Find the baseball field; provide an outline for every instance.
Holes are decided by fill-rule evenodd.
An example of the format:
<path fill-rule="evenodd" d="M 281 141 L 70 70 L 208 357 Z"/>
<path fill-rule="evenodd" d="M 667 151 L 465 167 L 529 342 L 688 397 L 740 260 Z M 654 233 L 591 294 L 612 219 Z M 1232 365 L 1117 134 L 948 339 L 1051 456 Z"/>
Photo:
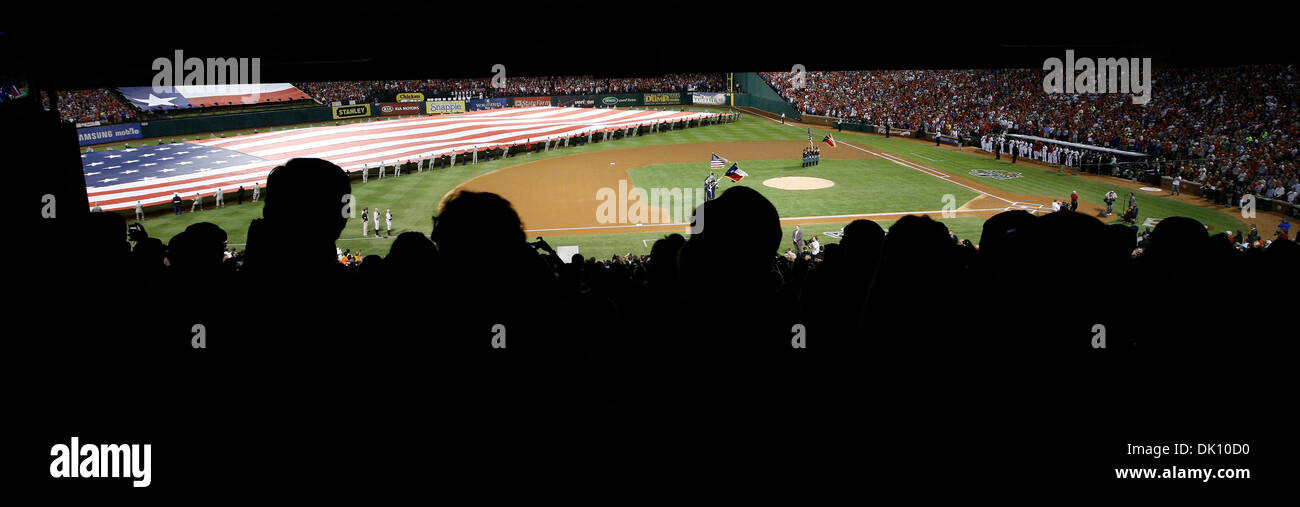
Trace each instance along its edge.
<path fill-rule="evenodd" d="M 835 131 L 811 127 L 814 143 L 822 151 L 819 165 L 801 168 L 801 150 L 808 147 L 808 125 L 787 125 L 762 117 L 742 115 L 739 121 L 657 133 L 391 177 L 354 182 L 353 191 L 358 208 L 390 210 L 395 220 L 392 237 L 363 237 L 360 217 L 350 220 L 337 246 L 367 255 L 385 255 L 396 235 L 410 230 L 429 234 L 440 203 L 459 190 L 490 191 L 508 198 L 522 217 L 529 238 L 543 237 L 553 247 L 576 246 L 582 255 L 597 258 L 648 253 L 655 240 L 673 232 L 689 235 L 686 223 L 710 170 L 722 179 L 720 193 L 734 186 L 750 186 L 764 195 L 777 207 L 787 239 L 796 225 L 803 227 L 806 240 L 815 235 L 823 244 L 836 242 L 843 225 L 865 217 L 888 228 L 898 217 L 922 213 L 941 221 L 960 238 L 977 243 L 984 219 L 1011 208 L 1047 213 L 1053 200 L 1068 200 L 1072 190 L 1080 194 L 1080 211 L 1095 217 L 1103 209 L 1102 196 L 1112 189 L 1120 195 L 1119 210 L 1133 191 L 1140 205 L 1139 225 L 1150 225 L 1164 216 L 1186 216 L 1198 220 L 1215 232 L 1248 228 L 1232 208 L 1215 207 L 1196 196 L 1175 197 L 1128 180 L 1059 173 L 1055 167 L 996 159 L 971 147 L 938 146 L 914 139 Z M 250 221 L 261 216 L 261 202 L 238 203 L 229 194 L 223 208 L 213 208 L 209 198 L 204 210 L 191 213 L 188 201 L 183 215 L 153 212 L 142 222 L 151 236 L 167 240 L 194 222 L 212 222 L 228 232 L 228 246 L 241 250 Z M 738 182 L 722 177 L 724 169 L 709 168 L 712 154 L 727 158 L 749 175 Z M 836 148 L 820 142 L 828 132 L 836 137 Z M 1272 230 L 1267 217 L 1259 217 L 1260 230 Z M 1119 221 L 1118 213 L 1104 221 Z"/>

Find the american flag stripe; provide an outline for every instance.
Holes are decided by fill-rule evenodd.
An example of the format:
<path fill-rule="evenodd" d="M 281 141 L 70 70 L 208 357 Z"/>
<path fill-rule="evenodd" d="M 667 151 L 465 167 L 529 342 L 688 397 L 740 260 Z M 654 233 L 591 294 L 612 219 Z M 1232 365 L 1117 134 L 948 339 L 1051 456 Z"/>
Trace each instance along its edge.
<path fill-rule="evenodd" d="M 553 119 L 544 122 L 539 119 L 472 119 L 439 118 L 435 119 L 410 119 L 366 124 L 334 129 L 310 129 L 315 131 L 293 133 L 281 132 L 278 136 L 255 139 L 238 138 L 232 142 L 210 143 L 262 157 L 280 157 L 296 151 L 312 151 L 337 144 L 364 142 L 381 147 L 384 141 L 407 139 L 453 140 L 467 138 L 473 135 L 488 135 L 499 132 L 511 132 L 530 127 L 569 126 L 598 128 L 602 125 L 588 121 L 578 121 L 570 119 Z M 646 112 L 651 114 L 623 115 L 617 119 L 625 123 L 651 119 L 660 116 L 654 112 Z M 465 134 L 461 137 L 455 137 L 451 134 Z"/>
<path fill-rule="evenodd" d="M 463 153 L 476 148 L 505 147 L 657 123 L 717 116 L 713 113 L 549 107 L 549 106 L 495 110 L 273 132 L 130 149 L 88 153 L 83 155 L 89 201 L 107 210 L 134 208 L 136 200 L 147 206 L 168 202 L 175 192 L 188 201 L 197 193 L 208 198 L 219 188 L 229 192 L 241 186 L 263 185 L 270 170 L 294 157 L 320 157 L 353 172 L 368 166 L 421 160 L 434 156 Z"/>

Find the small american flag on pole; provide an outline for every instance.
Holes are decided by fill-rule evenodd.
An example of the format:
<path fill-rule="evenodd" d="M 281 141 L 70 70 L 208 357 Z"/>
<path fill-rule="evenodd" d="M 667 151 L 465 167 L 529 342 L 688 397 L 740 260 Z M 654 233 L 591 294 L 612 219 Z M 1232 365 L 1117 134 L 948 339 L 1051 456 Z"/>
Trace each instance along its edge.
<path fill-rule="evenodd" d="M 722 168 L 726 166 L 728 160 L 713 153 L 711 157 L 710 168 Z"/>

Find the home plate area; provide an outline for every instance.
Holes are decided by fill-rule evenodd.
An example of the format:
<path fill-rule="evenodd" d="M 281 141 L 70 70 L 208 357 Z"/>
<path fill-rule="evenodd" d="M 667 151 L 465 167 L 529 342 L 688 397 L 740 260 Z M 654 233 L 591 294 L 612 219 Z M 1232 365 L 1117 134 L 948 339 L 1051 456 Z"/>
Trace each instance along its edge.
<path fill-rule="evenodd" d="M 1042 211 L 1048 211 L 1048 208 L 1043 204 L 1024 202 L 1014 202 L 1005 208 L 1005 211 L 1018 210 L 1024 210 L 1032 214 Z"/>

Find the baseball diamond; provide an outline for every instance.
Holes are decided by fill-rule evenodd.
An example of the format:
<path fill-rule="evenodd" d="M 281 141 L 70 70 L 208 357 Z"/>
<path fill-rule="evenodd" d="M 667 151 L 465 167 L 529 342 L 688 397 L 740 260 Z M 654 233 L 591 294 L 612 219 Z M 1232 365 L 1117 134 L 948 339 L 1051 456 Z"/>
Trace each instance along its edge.
<path fill-rule="evenodd" d="M 631 188 L 696 188 L 709 170 L 709 155 L 717 153 L 739 163 L 751 175 L 739 182 L 724 180 L 721 192 L 733 186 L 748 186 L 771 198 L 781 211 L 783 223 L 844 223 L 860 217 L 878 217 L 885 222 L 909 214 L 926 214 L 942 221 L 972 218 L 979 220 L 1011 208 L 1050 213 L 1052 200 L 1067 200 L 1071 190 L 1081 192 L 1080 212 L 1096 215 L 1106 208 L 1101 198 L 1107 189 L 1135 189 L 1140 185 L 1083 174 L 1063 182 L 1051 168 L 1026 164 L 1014 171 L 1000 168 L 1008 162 L 949 146 L 936 147 L 912 140 L 845 132 L 836 134 L 841 146 L 823 149 L 820 166 L 799 168 L 798 153 L 805 128 L 744 113 L 735 121 L 626 137 L 613 142 L 578 144 L 491 160 L 466 161 L 463 150 L 458 165 L 430 170 L 406 169 L 400 178 L 377 179 L 377 165 L 371 165 L 369 180 L 353 189 L 360 206 L 374 201 L 393 208 L 398 216 L 427 218 L 399 225 L 398 231 L 419 230 L 442 202 L 459 190 L 491 191 L 509 198 L 521 215 L 529 235 L 578 247 L 579 252 L 600 257 L 649 251 L 646 241 L 685 230 L 689 217 L 674 216 L 672 223 L 600 223 L 595 216 L 597 190 L 617 187 L 621 179 Z M 451 115 L 441 115 L 434 127 L 420 118 L 337 127 L 297 129 L 189 142 L 198 146 L 237 150 L 250 156 L 292 157 L 306 152 L 285 152 L 275 147 L 299 138 L 320 145 L 315 152 L 348 158 L 352 172 L 361 171 L 372 157 L 384 157 L 388 150 L 373 147 L 355 156 L 357 139 L 401 133 L 410 128 L 464 130 Z M 1144 208 L 1154 216 L 1191 216 L 1213 230 L 1244 230 L 1238 217 L 1195 201 L 1144 197 Z M 259 202 L 242 208 L 229 207 L 205 211 L 202 220 L 229 225 L 229 245 L 237 248 L 245 243 L 245 231 L 233 225 L 257 214 Z M 623 118 L 710 118 L 733 113 L 726 109 L 696 106 L 690 115 L 660 111 L 617 110 Z M 352 248 L 383 256 L 391 245 L 391 238 L 360 237 L 358 225 L 347 227 L 341 240 Z M 186 228 L 196 215 L 163 215 L 153 211 L 148 221 L 151 232 L 165 236 Z M 832 184 L 809 190 L 780 189 L 762 182 L 778 178 L 815 178 Z M 225 192 L 233 192 L 241 181 L 264 181 L 266 168 L 236 170 L 250 174 L 221 184 Z M 162 191 L 140 190 L 160 202 L 170 199 L 174 186 L 164 186 Z M 134 203 L 129 196 L 99 203 L 104 207 L 130 208 Z M 425 134 L 415 134 L 414 150 L 429 150 Z M 586 132 L 594 127 L 574 123 L 567 132 Z M 1264 216 L 1263 228 L 1274 227 L 1280 218 Z M 945 214 L 944 195 L 955 199 Z M 95 152 L 102 158 L 124 150 Z M 521 115 L 521 111 L 496 110 Z"/>

